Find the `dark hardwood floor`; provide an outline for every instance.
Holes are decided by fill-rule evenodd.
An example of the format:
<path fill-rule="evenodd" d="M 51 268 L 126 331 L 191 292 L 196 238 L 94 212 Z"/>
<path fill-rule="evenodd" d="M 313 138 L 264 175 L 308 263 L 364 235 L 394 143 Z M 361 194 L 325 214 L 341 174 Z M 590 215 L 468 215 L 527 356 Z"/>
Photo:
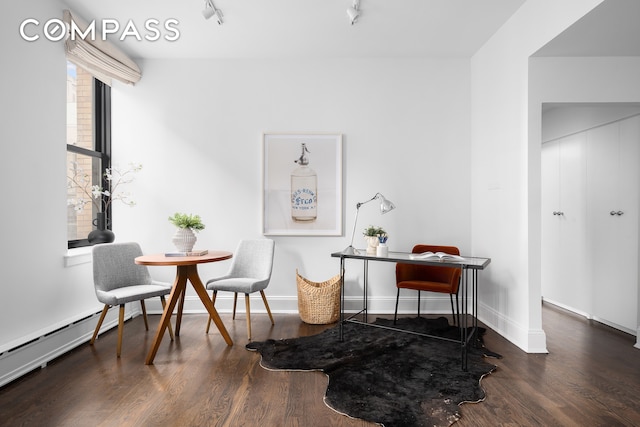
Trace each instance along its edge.
<path fill-rule="evenodd" d="M 173 344 L 166 336 L 151 367 L 143 364 L 160 316 L 150 316 L 150 332 L 145 332 L 141 316 L 125 324 L 122 358 L 118 360 L 115 355 L 117 330 L 111 330 L 100 337 L 94 346 L 84 345 L 52 362 L 44 369 L 38 370 L 0 389 L 0 425 L 5 426 L 374 426 L 339 414 L 325 406 L 322 399 L 327 382 L 326 376 L 319 372 L 281 372 L 267 371 L 259 366 L 259 355 L 246 350 L 246 326 L 244 314 L 239 314 L 234 322 L 229 315 L 221 315 L 235 343 L 229 348 L 217 332 L 204 333 L 206 319 L 205 315 L 184 315 L 180 337 Z M 633 348 L 636 338 L 545 304 L 543 311 L 543 322 L 550 354 L 527 354 L 492 331 L 486 332 L 485 341 L 487 348 L 503 355 L 503 359 L 493 361 L 499 368 L 481 381 L 487 395 L 485 402 L 461 405 L 462 418 L 456 426 L 640 426 L 640 350 Z M 257 340 L 286 338 L 317 333 L 325 327 L 304 325 L 297 315 L 275 315 L 276 325 L 272 328 L 266 315 L 253 315 L 253 337 Z"/>

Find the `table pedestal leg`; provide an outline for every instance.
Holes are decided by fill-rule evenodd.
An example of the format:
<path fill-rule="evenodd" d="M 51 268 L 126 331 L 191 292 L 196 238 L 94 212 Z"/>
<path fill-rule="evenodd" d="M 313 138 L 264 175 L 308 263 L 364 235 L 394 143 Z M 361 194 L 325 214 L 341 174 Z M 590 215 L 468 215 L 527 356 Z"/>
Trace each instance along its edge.
<path fill-rule="evenodd" d="M 165 308 L 152 345 L 145 362 L 148 365 L 152 364 L 174 310 L 179 299 L 180 301 L 179 311 L 177 318 L 176 335 L 179 335 L 179 323 L 181 319 L 182 312 L 186 291 L 186 282 L 189 280 L 208 312 L 225 341 L 230 346 L 234 344 L 221 319 L 208 296 L 204 285 L 198 275 L 196 265 L 177 266 L 177 275 L 167 304 Z"/>
<path fill-rule="evenodd" d="M 178 266 L 177 274 L 169 298 L 169 300 L 165 307 L 151 348 L 144 363 L 148 365 L 152 364 L 166 329 L 171 319 L 171 316 L 178 300 L 185 292 L 187 277 L 187 271 L 179 267 Z M 176 336 L 178 333 L 176 329 Z"/>
<path fill-rule="evenodd" d="M 233 342 L 220 317 L 207 293 L 204 285 L 200 279 L 195 265 L 186 266 L 188 278 L 209 314 L 228 346 L 232 346 Z"/>
<path fill-rule="evenodd" d="M 183 293 L 181 294 L 179 303 L 178 304 L 178 310 L 176 318 L 176 322 L 175 333 L 176 336 L 179 336 L 183 311 L 184 304 L 186 295 L 186 286 L 185 289 Z"/>

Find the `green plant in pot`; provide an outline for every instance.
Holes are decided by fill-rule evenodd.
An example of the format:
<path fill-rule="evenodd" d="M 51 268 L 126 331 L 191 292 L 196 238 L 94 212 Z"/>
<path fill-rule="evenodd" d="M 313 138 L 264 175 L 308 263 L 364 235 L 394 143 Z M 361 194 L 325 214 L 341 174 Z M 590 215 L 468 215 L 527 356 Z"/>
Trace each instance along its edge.
<path fill-rule="evenodd" d="M 192 251 L 197 239 L 195 232 L 198 232 L 206 228 L 199 215 L 195 215 L 175 212 L 176 213 L 168 218 L 171 223 L 178 228 L 172 240 L 179 252 L 188 252 Z"/>
<path fill-rule="evenodd" d="M 376 237 L 382 234 L 386 234 L 386 231 L 381 227 L 371 225 L 364 229 L 363 234 L 364 236 L 369 237 L 376 236 Z"/>
<path fill-rule="evenodd" d="M 367 254 L 376 254 L 376 248 L 379 244 L 379 236 L 383 235 L 386 236 L 387 234 L 385 230 L 381 227 L 374 226 L 370 225 L 364 229 L 363 234 L 367 242 Z"/>

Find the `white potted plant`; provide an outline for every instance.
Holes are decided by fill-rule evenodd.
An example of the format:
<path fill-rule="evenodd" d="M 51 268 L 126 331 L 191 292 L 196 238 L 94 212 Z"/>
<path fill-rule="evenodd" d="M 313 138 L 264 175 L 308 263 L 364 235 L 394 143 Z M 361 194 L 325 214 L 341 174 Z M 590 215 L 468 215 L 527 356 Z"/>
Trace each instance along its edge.
<path fill-rule="evenodd" d="M 386 236 L 386 231 L 381 227 L 371 225 L 364 229 L 363 234 L 367 242 L 367 251 L 366 249 L 367 254 L 376 254 L 376 249 L 379 244 L 379 236 L 383 235 Z"/>
<path fill-rule="evenodd" d="M 168 218 L 170 222 L 178 228 L 172 240 L 179 252 L 191 252 L 197 240 L 197 238 L 194 232 L 197 232 L 204 229 L 205 227 L 199 215 L 186 214 L 178 212 Z"/>

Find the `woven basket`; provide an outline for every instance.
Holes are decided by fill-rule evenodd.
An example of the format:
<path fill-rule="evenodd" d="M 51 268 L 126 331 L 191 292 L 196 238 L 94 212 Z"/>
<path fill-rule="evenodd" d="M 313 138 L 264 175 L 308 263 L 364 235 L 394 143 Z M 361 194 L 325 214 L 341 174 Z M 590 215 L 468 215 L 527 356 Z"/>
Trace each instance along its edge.
<path fill-rule="evenodd" d="M 299 274 L 297 270 L 296 271 L 298 302 L 299 313 L 302 321 L 309 324 L 328 324 L 338 321 L 340 314 L 340 298 L 341 286 L 340 275 L 337 275 L 330 279 L 320 283 L 311 281 Z"/>

